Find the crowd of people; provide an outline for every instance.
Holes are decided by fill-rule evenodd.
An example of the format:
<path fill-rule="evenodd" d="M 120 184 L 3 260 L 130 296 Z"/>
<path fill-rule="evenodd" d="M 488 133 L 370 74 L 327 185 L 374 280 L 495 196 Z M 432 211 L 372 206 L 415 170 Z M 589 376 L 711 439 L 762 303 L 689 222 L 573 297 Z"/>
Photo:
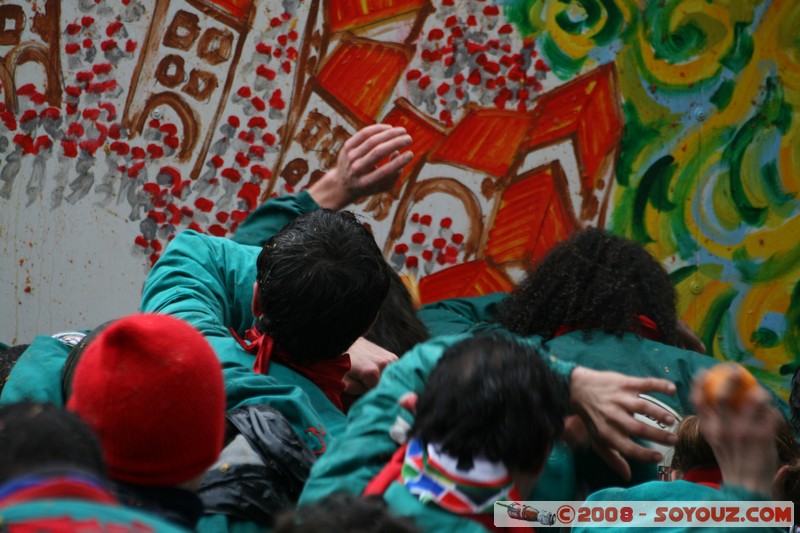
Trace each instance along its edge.
<path fill-rule="evenodd" d="M 731 407 L 736 383 L 726 384 L 716 400 L 701 391 L 702 373 L 719 363 L 677 315 L 675 291 L 665 268 L 638 244 L 591 227 L 555 246 L 512 293 L 446 300 L 418 307 L 405 280 L 390 268 L 369 230 L 345 208 L 360 198 L 388 189 L 412 158 L 410 136 L 401 128 L 373 124 L 359 131 L 342 146 L 336 165 L 303 193 L 268 199 L 227 239 L 185 230 L 175 237 L 147 276 L 138 313 L 75 332 L 42 335 L 0 353 L 0 525 L 12 531 L 454 531 L 493 531 L 495 501 L 609 501 L 668 500 L 799 501 L 800 451 L 793 428 L 799 420 L 785 402 L 760 385 L 746 392 L 742 406 Z"/>

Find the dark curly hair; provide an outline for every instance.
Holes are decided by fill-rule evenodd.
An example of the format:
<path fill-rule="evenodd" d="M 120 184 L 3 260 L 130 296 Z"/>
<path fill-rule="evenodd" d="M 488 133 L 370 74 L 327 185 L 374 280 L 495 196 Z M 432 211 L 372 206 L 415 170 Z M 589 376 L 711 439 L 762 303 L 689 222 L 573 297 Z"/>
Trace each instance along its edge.
<path fill-rule="evenodd" d="M 473 464 L 473 459 L 479 456 L 502 463 L 509 469 L 526 474 L 535 474 L 543 464 L 554 440 L 558 439 L 563 429 L 563 420 L 567 413 L 568 393 L 566 382 L 549 368 L 543 359 L 532 347 L 521 344 L 508 335 L 496 334 L 469 338 L 448 348 L 431 374 L 416 406 L 416 417 L 410 434 L 427 444 L 436 443 L 444 451 L 458 460 L 460 468 L 469 469 Z"/>
<path fill-rule="evenodd" d="M 675 345 L 677 316 L 675 290 L 668 274 L 660 263 L 639 244 L 596 228 L 587 228 L 577 233 L 570 239 L 555 246 L 534 270 L 499 307 L 496 321 L 511 331 L 523 335 L 538 335 L 548 339 L 553 338 L 559 328 L 576 329 L 598 329 L 620 336 L 626 332 L 642 333 L 639 315 L 645 316 L 657 324 L 661 342 Z"/>
<path fill-rule="evenodd" d="M 390 269 L 373 237 L 352 213 L 320 209 L 296 218 L 265 244 L 257 260 L 258 299 L 263 315 L 257 324 L 260 330 L 270 335 L 278 348 L 299 363 L 335 358 L 347 350 L 356 339 L 367 332 L 389 290 Z"/>

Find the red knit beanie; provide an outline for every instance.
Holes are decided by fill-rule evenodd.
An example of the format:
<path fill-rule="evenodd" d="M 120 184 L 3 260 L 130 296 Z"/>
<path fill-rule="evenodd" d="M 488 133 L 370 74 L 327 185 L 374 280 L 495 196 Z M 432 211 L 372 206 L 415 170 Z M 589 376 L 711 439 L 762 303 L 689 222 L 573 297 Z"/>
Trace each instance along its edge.
<path fill-rule="evenodd" d="M 75 412 L 92 427 L 100 439 L 111 479 L 139 485 L 176 486 L 199 476 L 218 459 L 224 439 L 225 394 L 220 364 L 212 348 L 201 334 L 182 320 L 167 315 L 137 314 L 115 321 L 87 346 L 76 367 L 68 408 Z"/>

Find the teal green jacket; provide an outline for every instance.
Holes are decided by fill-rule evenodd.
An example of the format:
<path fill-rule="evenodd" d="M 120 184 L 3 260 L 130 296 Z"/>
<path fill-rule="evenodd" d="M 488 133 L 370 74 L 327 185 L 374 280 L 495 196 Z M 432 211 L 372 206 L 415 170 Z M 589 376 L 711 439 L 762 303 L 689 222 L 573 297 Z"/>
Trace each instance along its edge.
<path fill-rule="evenodd" d="M 694 502 L 699 505 L 703 502 L 722 501 L 766 501 L 770 499 L 740 487 L 723 485 L 719 490 L 692 482 L 681 480 L 677 481 L 653 481 L 628 488 L 608 488 L 590 495 L 586 500 L 587 505 L 597 501 L 616 502 L 623 506 L 624 502 L 645 501 L 653 501 L 662 502 L 664 507 L 669 507 L 671 501 Z M 715 533 L 742 531 L 782 532 L 781 528 L 736 528 L 668 527 L 635 527 L 635 518 L 626 529 L 589 527 L 573 524 L 572 532 L 592 533 L 603 531 L 648 532 L 674 533 L 687 531 Z M 654 511 L 648 511 L 648 518 L 652 519 L 655 515 Z"/>
<path fill-rule="evenodd" d="M 42 402 L 49 402 L 59 406 L 63 406 L 63 400 L 61 382 L 61 376 L 64 365 L 72 347 L 52 337 L 41 335 L 34 338 L 30 345 L 23 353 L 11 371 L 0 396 L 0 404 L 8 404 L 26 400 Z"/>
<path fill-rule="evenodd" d="M 390 437 L 390 431 L 399 418 L 410 424 L 413 420 L 409 412 L 399 405 L 399 399 L 408 392 L 421 393 L 424 389 L 427 378 L 446 349 L 468 335 L 455 335 L 435 338 L 414 348 L 397 361 L 386 368 L 377 387 L 369 392 L 352 406 L 348 414 L 348 424 L 345 432 L 315 464 L 301 496 L 299 505 L 308 504 L 340 491 L 356 494 L 361 494 L 369 482 L 381 471 L 399 445 Z M 555 480 L 546 487 L 541 482 L 538 486 L 543 492 L 538 494 L 543 500 L 545 495 L 568 499 L 574 494 L 574 472 L 569 456 L 559 445 L 556 455 L 552 461 L 548 460 L 543 476 Z M 555 370 L 564 375 L 568 375 L 575 365 L 549 359 Z M 535 348 L 541 348 L 541 343 L 536 339 L 519 339 Z"/>
<path fill-rule="evenodd" d="M 299 216 L 319 209 L 318 205 L 305 190 L 295 195 L 286 195 L 272 198 L 255 209 L 237 228 L 232 238 L 235 242 L 255 246 L 263 246 L 271 237 L 277 233 L 287 224 Z"/>

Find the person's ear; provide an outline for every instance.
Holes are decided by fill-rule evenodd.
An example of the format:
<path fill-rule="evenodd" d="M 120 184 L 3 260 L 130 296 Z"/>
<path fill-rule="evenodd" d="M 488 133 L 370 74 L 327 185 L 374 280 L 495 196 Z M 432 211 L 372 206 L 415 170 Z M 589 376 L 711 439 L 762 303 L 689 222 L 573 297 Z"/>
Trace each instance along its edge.
<path fill-rule="evenodd" d="M 263 313 L 258 297 L 259 291 L 259 284 L 256 280 L 253 285 L 253 294 L 251 303 L 251 307 L 254 317 L 256 318 L 260 317 Z"/>

